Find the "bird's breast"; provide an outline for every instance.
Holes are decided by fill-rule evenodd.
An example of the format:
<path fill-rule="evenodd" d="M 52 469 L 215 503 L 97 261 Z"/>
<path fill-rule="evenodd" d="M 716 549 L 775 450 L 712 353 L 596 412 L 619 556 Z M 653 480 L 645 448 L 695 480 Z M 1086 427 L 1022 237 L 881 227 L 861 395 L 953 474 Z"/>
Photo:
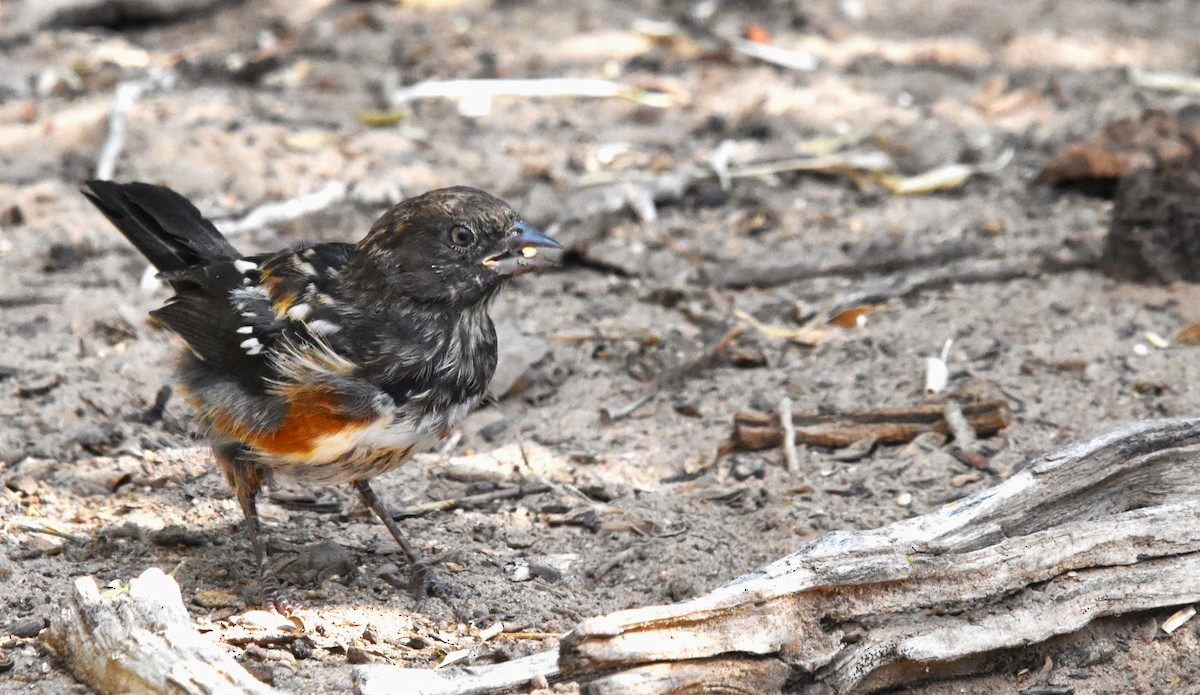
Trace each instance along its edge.
<path fill-rule="evenodd" d="M 342 483 L 368 479 L 386 472 L 405 463 L 415 454 L 426 450 L 446 436 L 474 405 L 474 400 L 454 405 L 441 411 L 416 416 L 411 409 L 398 408 L 388 415 L 366 422 L 350 422 L 335 430 L 328 431 L 312 438 L 302 450 L 273 452 L 259 452 L 263 461 L 277 473 L 300 480 L 329 483 Z"/>

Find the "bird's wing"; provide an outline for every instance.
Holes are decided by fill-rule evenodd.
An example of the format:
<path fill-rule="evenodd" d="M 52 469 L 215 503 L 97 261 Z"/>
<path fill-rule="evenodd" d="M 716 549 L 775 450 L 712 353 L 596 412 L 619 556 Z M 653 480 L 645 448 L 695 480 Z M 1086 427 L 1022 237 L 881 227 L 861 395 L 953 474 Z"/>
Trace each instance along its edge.
<path fill-rule="evenodd" d="M 155 318 L 183 338 L 196 357 L 225 373 L 252 391 L 263 393 L 280 376 L 275 364 L 284 350 L 296 350 L 316 342 L 328 346 L 339 341 L 336 335 L 341 329 L 337 296 L 342 270 L 354 246 L 347 244 L 319 244 L 271 254 L 210 263 L 166 276 L 177 294 L 163 307 L 151 313 Z"/>

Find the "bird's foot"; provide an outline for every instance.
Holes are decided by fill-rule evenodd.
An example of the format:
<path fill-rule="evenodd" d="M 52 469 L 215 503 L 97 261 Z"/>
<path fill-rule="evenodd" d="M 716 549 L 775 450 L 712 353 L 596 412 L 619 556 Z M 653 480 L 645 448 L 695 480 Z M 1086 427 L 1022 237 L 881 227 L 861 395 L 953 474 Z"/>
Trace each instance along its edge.
<path fill-rule="evenodd" d="M 265 610 L 273 610 L 284 616 L 290 616 L 296 611 L 296 606 L 288 600 L 282 585 L 272 570 L 265 566 L 260 566 L 259 570 L 260 586 L 263 598 L 263 606 Z"/>
<path fill-rule="evenodd" d="M 416 600 L 415 610 L 421 611 L 427 599 L 435 599 L 449 608 L 458 622 L 469 622 L 469 617 L 458 606 L 462 597 L 454 587 L 440 579 L 431 562 L 424 559 L 410 560 L 410 569 L 407 582 L 393 575 L 385 575 L 385 579 L 394 586 L 409 591 Z"/>

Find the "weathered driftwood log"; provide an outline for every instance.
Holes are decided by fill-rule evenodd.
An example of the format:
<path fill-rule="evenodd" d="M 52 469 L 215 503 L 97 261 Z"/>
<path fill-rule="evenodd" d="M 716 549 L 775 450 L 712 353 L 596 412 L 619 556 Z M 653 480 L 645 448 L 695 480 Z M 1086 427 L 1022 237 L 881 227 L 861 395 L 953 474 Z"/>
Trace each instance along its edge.
<path fill-rule="evenodd" d="M 153 567 L 131 581 L 128 591 L 115 592 L 111 597 L 104 597 L 91 577 L 77 578 L 74 592 L 58 617 L 52 620 L 46 639 L 78 679 L 102 693 L 169 693 L 173 695 L 203 695 L 224 694 L 267 695 L 281 693 L 256 679 L 216 644 L 200 635 L 192 626 L 176 583 L 159 569 Z"/>
<path fill-rule="evenodd" d="M 438 683 L 426 683 L 422 693 L 489 693 L 517 686 L 523 678 L 557 678 L 585 683 L 589 694 L 707 691 L 732 692 L 804 692 L 811 687 L 840 692 L 865 692 L 961 672 L 993 651 L 1037 642 L 1072 631 L 1099 617 L 1200 601 L 1200 418 L 1139 422 L 1038 458 L 1005 482 L 930 513 L 874 530 L 830 533 L 787 556 L 706 595 L 677 604 L 629 610 L 586 620 L 562 640 L 555 663 L 550 651 L 524 659 L 525 674 L 509 664 L 439 672 Z M 383 678 L 403 684 L 396 670 L 358 672 L 363 692 L 401 692 L 370 686 Z"/>

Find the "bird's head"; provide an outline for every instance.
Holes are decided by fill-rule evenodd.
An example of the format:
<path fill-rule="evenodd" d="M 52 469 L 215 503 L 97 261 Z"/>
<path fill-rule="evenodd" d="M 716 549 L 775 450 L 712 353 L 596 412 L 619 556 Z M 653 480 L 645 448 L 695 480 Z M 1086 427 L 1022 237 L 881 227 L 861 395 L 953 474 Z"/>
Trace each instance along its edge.
<path fill-rule="evenodd" d="M 359 289 L 374 293 L 380 289 L 379 297 L 461 307 L 487 302 L 507 278 L 556 264 L 542 252 L 562 248 L 557 242 L 523 223 L 507 203 L 483 191 L 467 187 L 454 187 L 432 191 L 401 202 L 382 216 L 359 245 L 347 270 L 347 280 Z"/>

